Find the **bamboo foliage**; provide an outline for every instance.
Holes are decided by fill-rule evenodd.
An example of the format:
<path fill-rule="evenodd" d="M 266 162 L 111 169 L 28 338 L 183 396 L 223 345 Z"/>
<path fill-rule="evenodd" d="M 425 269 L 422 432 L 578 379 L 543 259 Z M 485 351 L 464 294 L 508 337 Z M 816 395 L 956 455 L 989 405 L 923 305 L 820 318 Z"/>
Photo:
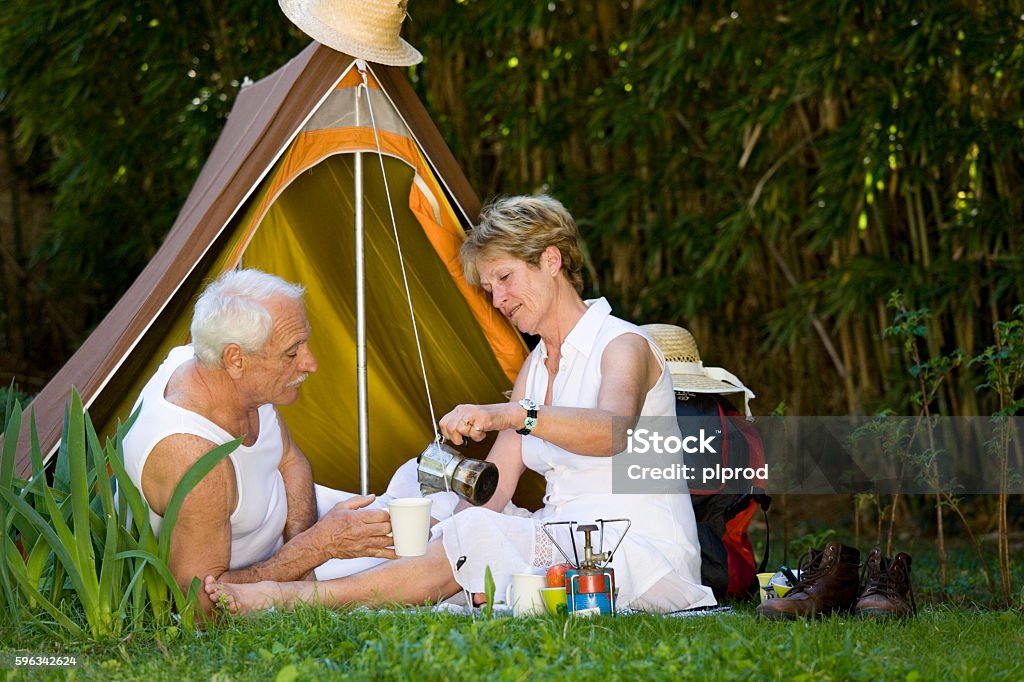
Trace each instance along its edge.
<path fill-rule="evenodd" d="M 759 391 L 763 411 L 784 400 L 795 414 L 861 412 L 906 402 L 912 393 L 895 346 L 882 339 L 887 295 L 900 288 L 912 304 L 935 312 L 928 339 L 932 356 L 990 345 L 992 325 L 1024 298 L 1024 267 L 1020 248 L 1021 201 L 1015 189 L 1024 170 L 1024 68 L 1024 23 L 1020 3 L 768 3 L 588 2 L 510 3 L 497 12 L 494 3 L 463 0 L 450 7 L 418 7 L 410 37 L 429 57 L 416 71 L 417 81 L 481 195 L 550 190 L 578 216 L 591 259 L 591 290 L 611 297 L 619 311 L 636 320 L 681 323 L 695 332 L 708 361 L 730 367 Z M 936 400 L 942 411 L 973 415 L 993 408 L 975 395 L 978 373 L 963 366 Z"/>

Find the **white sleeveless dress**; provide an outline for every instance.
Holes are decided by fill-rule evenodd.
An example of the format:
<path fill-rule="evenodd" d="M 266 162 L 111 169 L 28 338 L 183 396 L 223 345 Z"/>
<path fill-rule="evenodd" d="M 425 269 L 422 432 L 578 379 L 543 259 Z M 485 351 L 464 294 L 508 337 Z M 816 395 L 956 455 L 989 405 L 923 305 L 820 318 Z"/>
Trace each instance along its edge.
<path fill-rule="evenodd" d="M 619 591 L 618 605 L 660 611 L 670 611 L 716 604 L 712 591 L 700 583 L 700 553 L 692 506 L 685 488 L 678 494 L 625 495 L 612 493 L 612 458 L 577 455 L 530 435 L 522 438 L 522 458 L 527 467 L 543 475 L 547 481 L 543 507 L 533 514 L 510 506 L 503 514 L 480 508 L 468 509 L 435 526 L 434 535 L 442 534 L 445 550 L 459 585 L 472 592 L 483 592 L 485 567 L 490 567 L 498 594 L 503 592 L 513 573 L 540 572 L 548 566 L 564 560 L 540 529 L 542 522 L 571 520 L 590 524 L 596 519 L 629 518 L 632 524 L 612 562 Z M 601 359 L 609 342 L 624 333 L 636 333 L 644 337 L 665 366 L 661 353 L 642 329 L 612 316 L 609 304 L 603 298 L 587 302 L 589 308 L 564 341 L 559 369 L 552 388 L 552 406 L 595 408 L 601 381 Z M 527 372 L 525 395 L 542 405 L 546 394 L 549 378 L 544 362 L 548 354 L 542 341 L 533 351 L 521 371 Z M 674 416 L 675 398 L 669 373 L 664 369 L 659 382 L 647 395 L 640 416 Z M 607 524 L 604 551 L 613 548 L 620 538 L 623 524 Z M 566 526 L 557 526 L 558 544 L 571 552 Z M 577 545 L 582 553 L 582 534 L 578 534 Z"/>
<path fill-rule="evenodd" d="M 229 456 L 236 479 L 239 502 L 230 517 L 232 537 L 229 569 L 239 569 L 269 558 L 283 545 L 283 532 L 287 516 L 287 502 L 283 480 L 278 468 L 283 452 L 283 443 L 277 412 L 272 404 L 259 407 L 259 436 L 252 446 L 240 446 Z M 205 417 L 167 401 L 164 396 L 169 379 L 177 368 L 195 356 L 191 345 L 173 348 L 141 392 L 134 409 L 141 405 L 141 412 L 124 440 L 125 466 L 131 480 L 142 492 L 142 472 L 152 450 L 162 439 L 175 434 L 191 434 L 220 445 L 234 439 L 229 433 Z M 150 509 L 150 524 L 158 535 L 164 519 Z"/>

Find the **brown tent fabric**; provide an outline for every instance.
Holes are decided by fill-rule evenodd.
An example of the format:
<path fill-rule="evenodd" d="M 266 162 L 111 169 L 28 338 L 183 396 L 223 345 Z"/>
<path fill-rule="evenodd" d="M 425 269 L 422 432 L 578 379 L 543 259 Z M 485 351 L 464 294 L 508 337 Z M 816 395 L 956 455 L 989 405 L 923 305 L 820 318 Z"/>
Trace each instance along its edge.
<path fill-rule="evenodd" d="M 352 58 L 314 42 L 281 69 L 240 92 L 224 131 L 210 155 L 165 242 L 129 290 L 75 354 L 31 404 L 44 456 L 52 455 L 60 438 L 64 407 L 72 388 L 77 388 L 97 428 L 124 416 L 125 397 L 147 376 L 155 356 L 180 327 L 207 275 L 224 265 L 223 251 L 237 244 L 238 223 L 261 190 L 261 185 L 302 124 L 352 63 Z M 442 180 L 454 208 L 466 225 L 477 214 L 480 204 L 426 111 L 399 70 L 373 64 L 373 74 L 398 109 L 438 179 Z M 22 429 L 16 472 L 20 477 L 29 475 L 27 418 Z"/>

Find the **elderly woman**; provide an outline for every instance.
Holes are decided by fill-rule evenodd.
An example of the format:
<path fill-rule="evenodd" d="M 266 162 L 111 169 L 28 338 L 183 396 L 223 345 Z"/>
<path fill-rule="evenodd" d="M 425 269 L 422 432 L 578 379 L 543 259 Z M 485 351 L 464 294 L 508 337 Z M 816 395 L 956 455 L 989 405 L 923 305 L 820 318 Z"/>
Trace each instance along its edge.
<path fill-rule="evenodd" d="M 503 592 L 513 573 L 536 571 L 563 560 L 540 527 L 551 520 L 591 523 L 596 519 L 629 518 L 633 523 L 614 556 L 619 605 L 661 612 L 716 604 L 711 591 L 700 584 L 700 553 L 691 503 L 684 486 L 677 494 L 615 495 L 612 491 L 612 457 L 626 449 L 626 432 L 640 417 L 674 416 L 675 396 L 663 356 L 643 330 L 613 316 L 605 299 L 582 300 L 582 259 L 579 234 L 573 218 L 559 202 L 547 196 L 501 198 L 483 209 L 479 225 L 469 235 L 461 251 L 466 278 L 490 294 L 493 304 L 523 332 L 541 338 L 521 370 L 508 403 L 457 406 L 439 421 L 442 435 L 460 445 L 465 438 L 481 441 L 489 431 L 499 432 L 487 458 L 500 469 L 499 488 L 483 508 L 464 508 L 435 526 L 426 556 L 400 559 L 349 577 L 321 582 L 222 584 L 207 579 L 207 594 L 236 611 L 314 601 L 330 605 L 439 601 L 464 590 L 483 593 L 485 572 L 489 567 L 499 594 Z M 546 477 L 545 506 L 532 514 L 509 503 L 519 479 L 527 466 Z M 622 529 L 607 525 L 605 551 L 618 542 Z M 565 544 L 568 548 L 567 526 L 558 526 Z"/>

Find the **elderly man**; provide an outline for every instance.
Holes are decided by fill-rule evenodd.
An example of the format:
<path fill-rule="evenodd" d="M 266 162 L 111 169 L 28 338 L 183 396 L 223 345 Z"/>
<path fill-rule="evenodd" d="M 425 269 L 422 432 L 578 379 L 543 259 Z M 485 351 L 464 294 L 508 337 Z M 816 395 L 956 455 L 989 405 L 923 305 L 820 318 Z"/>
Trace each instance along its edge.
<path fill-rule="evenodd" d="M 231 582 L 302 580 L 326 560 L 360 557 L 397 558 L 390 546 L 390 521 L 385 510 L 368 508 L 374 497 L 352 497 L 329 508 L 320 520 L 310 464 L 294 441 L 275 406 L 294 403 L 304 380 L 318 368 L 308 344 L 310 329 L 302 299 L 304 288 L 254 269 L 227 272 L 208 287 L 196 303 L 191 329 L 193 345 L 174 348 L 140 394 L 141 412 L 124 442 L 126 468 L 149 504 L 151 522 L 157 533 L 174 489 L 191 465 L 215 447 L 240 437 L 243 443 L 209 473 L 186 497 L 171 539 L 170 568 L 183 589 L 196 577 L 212 575 Z M 208 611 L 212 604 L 201 591 L 202 607 Z"/>

